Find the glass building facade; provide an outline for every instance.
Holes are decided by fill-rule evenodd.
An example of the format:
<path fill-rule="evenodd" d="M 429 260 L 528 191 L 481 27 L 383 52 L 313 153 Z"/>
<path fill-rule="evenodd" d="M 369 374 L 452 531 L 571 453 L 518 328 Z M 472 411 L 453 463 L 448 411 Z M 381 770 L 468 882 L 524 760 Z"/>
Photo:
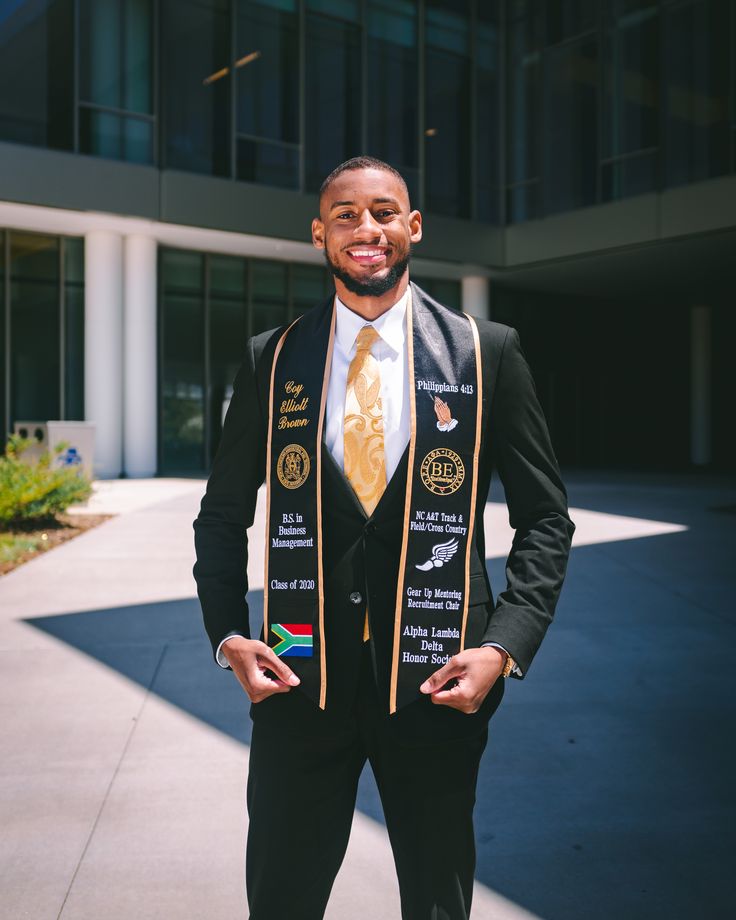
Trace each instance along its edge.
<path fill-rule="evenodd" d="M 351 0 L 40 0 L 0 5 L 0 139 L 311 193 L 338 161 L 363 152 L 391 161 L 406 176 L 414 201 L 429 213 L 504 225 L 732 173 L 736 163 L 736 4 L 731 0 Z"/>
<path fill-rule="evenodd" d="M 15 421 L 53 419 L 84 420 L 84 248 L 82 239 L 0 230 L 0 416 L 3 431 L 8 431 Z"/>

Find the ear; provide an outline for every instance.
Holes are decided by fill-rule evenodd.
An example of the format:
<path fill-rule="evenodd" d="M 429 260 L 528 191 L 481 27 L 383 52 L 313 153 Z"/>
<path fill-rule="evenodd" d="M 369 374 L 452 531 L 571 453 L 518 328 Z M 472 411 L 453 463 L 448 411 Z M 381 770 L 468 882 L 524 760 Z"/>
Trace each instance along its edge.
<path fill-rule="evenodd" d="M 412 210 L 409 215 L 409 221 L 410 239 L 412 243 L 417 243 L 421 241 L 422 237 L 422 214 L 417 210 Z"/>
<path fill-rule="evenodd" d="M 324 225 L 319 218 L 314 218 L 311 226 L 312 236 L 312 241 L 314 246 L 319 249 L 324 249 Z"/>

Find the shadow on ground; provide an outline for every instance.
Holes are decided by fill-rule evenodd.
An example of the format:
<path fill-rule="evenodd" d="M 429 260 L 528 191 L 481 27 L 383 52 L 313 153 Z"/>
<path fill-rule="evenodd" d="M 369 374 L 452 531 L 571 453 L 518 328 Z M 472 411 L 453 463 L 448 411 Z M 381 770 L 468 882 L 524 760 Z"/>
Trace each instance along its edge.
<path fill-rule="evenodd" d="M 736 707 L 733 689 L 733 517 L 702 508 L 685 510 L 676 518 L 691 528 L 684 533 L 575 548 L 556 622 L 535 664 L 531 681 L 510 681 L 504 702 L 491 723 L 491 737 L 480 776 L 476 816 L 479 880 L 547 920 L 643 920 L 733 916 L 732 859 L 736 818 L 732 792 L 736 763 L 733 727 Z M 190 714 L 247 745 L 250 733 L 247 702 L 235 680 L 213 664 L 196 599 L 36 618 L 28 622 L 120 672 Z M 378 821 L 383 820 L 373 780 L 364 774 L 357 807 Z M 262 595 L 250 594 L 253 627 L 261 622 Z M 503 583 L 503 561 L 488 563 L 493 585 Z"/>

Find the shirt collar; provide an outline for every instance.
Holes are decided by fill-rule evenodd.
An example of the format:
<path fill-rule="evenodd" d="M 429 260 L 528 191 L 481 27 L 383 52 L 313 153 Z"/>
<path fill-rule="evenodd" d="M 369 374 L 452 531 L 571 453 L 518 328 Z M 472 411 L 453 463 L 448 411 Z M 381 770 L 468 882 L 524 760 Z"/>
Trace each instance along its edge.
<path fill-rule="evenodd" d="M 370 322 L 348 308 L 336 294 L 335 299 L 337 313 L 335 335 L 340 348 L 347 354 L 351 352 L 358 334 L 364 325 L 372 325 L 386 344 L 397 354 L 403 349 L 405 340 L 405 321 L 409 292 L 408 286 L 401 298 L 388 310 L 375 320 Z"/>

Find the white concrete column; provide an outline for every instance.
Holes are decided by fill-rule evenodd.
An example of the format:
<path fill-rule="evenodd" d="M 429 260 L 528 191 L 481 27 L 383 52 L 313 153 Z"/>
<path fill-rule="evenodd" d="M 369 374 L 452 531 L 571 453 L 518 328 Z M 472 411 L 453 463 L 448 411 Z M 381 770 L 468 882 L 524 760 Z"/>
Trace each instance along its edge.
<path fill-rule="evenodd" d="M 462 277 L 462 308 L 464 312 L 477 318 L 486 319 L 490 318 L 489 278 L 482 276 L 471 275 Z"/>
<path fill-rule="evenodd" d="M 696 465 L 707 465 L 711 460 L 711 308 L 705 305 L 693 305 L 691 309 L 691 353 L 690 400 L 691 462 Z"/>
<path fill-rule="evenodd" d="M 95 451 L 95 475 L 101 478 L 114 478 L 120 475 L 122 468 L 122 421 L 123 417 L 122 352 L 123 331 L 122 310 L 123 298 L 122 239 L 119 233 L 107 230 L 92 230 L 85 235 L 85 419 L 96 424 Z"/>
<path fill-rule="evenodd" d="M 156 240 L 146 236 L 130 235 L 124 241 L 124 395 L 124 470 L 128 477 L 150 477 L 155 475 L 157 468 L 157 249 Z"/>

